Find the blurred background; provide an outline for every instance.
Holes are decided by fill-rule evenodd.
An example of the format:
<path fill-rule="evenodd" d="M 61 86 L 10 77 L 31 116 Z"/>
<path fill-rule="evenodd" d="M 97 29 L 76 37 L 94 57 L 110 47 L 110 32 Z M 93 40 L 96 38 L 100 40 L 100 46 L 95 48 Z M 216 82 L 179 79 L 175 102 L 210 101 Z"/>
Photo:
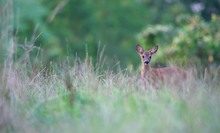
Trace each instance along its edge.
<path fill-rule="evenodd" d="M 135 45 L 139 43 L 147 50 L 156 44 L 160 46 L 158 53 L 154 57 L 153 61 L 162 66 L 167 66 L 168 60 L 181 65 L 190 65 L 194 64 L 206 67 L 210 65 L 219 65 L 220 61 L 220 17 L 218 16 L 220 12 L 220 0 L 126 0 L 122 1 L 116 0 L 1 0 L 0 5 L 0 28 L 1 36 L 0 41 L 1 53 L 0 61 L 4 62 L 11 53 L 15 53 L 12 58 L 18 60 L 23 58 L 40 63 L 45 64 L 62 60 L 68 56 L 70 60 L 76 57 L 83 59 L 86 57 L 86 52 L 95 64 L 96 61 L 103 48 L 106 61 L 112 64 L 119 62 L 122 68 L 128 67 L 135 70 L 140 64 L 140 58 L 135 49 Z"/>

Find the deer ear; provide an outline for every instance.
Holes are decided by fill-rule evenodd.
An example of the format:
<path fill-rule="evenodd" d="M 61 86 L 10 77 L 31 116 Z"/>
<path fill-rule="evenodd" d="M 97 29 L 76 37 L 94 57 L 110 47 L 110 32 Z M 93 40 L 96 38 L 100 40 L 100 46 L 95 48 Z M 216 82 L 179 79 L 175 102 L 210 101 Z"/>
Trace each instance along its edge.
<path fill-rule="evenodd" d="M 140 54 L 142 54 L 144 51 L 142 47 L 138 44 L 136 46 L 136 51 Z"/>
<path fill-rule="evenodd" d="M 156 46 L 150 49 L 150 53 L 153 54 L 157 52 L 159 46 Z"/>

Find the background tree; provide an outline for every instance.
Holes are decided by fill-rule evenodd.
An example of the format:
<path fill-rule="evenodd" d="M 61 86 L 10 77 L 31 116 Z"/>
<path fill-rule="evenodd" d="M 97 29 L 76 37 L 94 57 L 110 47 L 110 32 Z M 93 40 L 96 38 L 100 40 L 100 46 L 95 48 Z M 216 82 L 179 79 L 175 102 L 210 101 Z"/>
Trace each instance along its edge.
<path fill-rule="evenodd" d="M 185 1 L 181 0 L 129 0 L 125 1 L 109 0 L 93 0 L 95 1 L 85 0 L 81 1 L 77 0 L 55 0 L 51 1 L 43 0 L 18 0 L 14 1 L 11 8 L 7 8 L 12 12 L 13 16 L 9 23 L 6 23 L 13 25 L 10 30 L 15 39 L 18 44 L 34 44 L 34 46 L 42 48 L 41 55 L 43 62 L 47 63 L 54 60 L 62 60 L 67 55 L 71 57 L 79 56 L 81 58 L 85 58 L 87 49 L 88 55 L 92 57 L 95 63 L 99 47 L 105 47 L 105 54 L 108 62 L 120 61 L 121 66 L 124 67 L 130 64 L 136 64 L 133 66 L 137 66 L 139 57 L 136 54 L 134 48 L 135 44 L 141 39 L 137 39 L 144 29 L 151 27 L 152 31 L 147 30 L 150 36 L 150 40 L 156 42 L 147 42 L 142 44 L 146 48 L 152 45 L 162 45 L 165 47 L 170 45 L 163 43 L 167 40 L 172 40 L 173 35 L 177 33 L 177 29 L 182 26 L 179 22 L 185 23 L 181 18 L 183 16 L 188 15 L 190 16 L 194 14 L 201 15 L 205 20 L 209 21 L 212 13 L 219 14 L 219 1 L 203 1 L 189 0 Z M 169 37 L 163 35 L 164 31 L 154 24 L 159 25 L 165 25 L 169 30 Z M 16 58 L 20 58 L 24 51 L 22 48 L 18 48 Z M 36 58 L 36 54 L 40 51 L 36 49 L 31 52 L 31 58 Z M 6 9 L 3 5 L 7 2 L 2 0 L 1 10 Z"/>

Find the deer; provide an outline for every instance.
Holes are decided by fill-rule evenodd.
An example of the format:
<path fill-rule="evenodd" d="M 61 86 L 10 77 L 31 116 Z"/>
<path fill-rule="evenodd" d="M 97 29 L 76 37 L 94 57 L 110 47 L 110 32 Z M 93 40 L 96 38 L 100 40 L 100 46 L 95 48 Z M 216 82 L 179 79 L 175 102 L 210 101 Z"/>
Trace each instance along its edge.
<path fill-rule="evenodd" d="M 158 83 L 164 83 L 172 85 L 180 84 L 187 79 L 188 72 L 185 70 L 181 68 L 173 66 L 172 67 L 156 68 L 151 68 L 150 65 L 151 59 L 153 54 L 154 55 L 158 50 L 159 46 L 155 46 L 148 51 L 143 49 L 141 46 L 142 45 L 137 44 L 136 47 L 136 51 L 137 51 L 141 58 L 142 65 L 141 72 L 141 78 L 144 83 L 145 89 L 147 85 L 147 82 L 150 87 L 150 85 L 157 89 L 158 89 Z"/>

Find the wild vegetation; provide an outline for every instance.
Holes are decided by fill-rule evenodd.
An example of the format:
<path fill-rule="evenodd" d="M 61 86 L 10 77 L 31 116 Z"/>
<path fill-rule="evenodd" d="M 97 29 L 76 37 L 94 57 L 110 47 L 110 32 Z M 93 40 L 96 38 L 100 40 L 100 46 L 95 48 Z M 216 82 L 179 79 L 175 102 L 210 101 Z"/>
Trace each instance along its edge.
<path fill-rule="evenodd" d="M 220 132 L 220 72 L 219 63 L 220 57 L 219 50 L 220 46 L 219 41 L 220 30 L 219 2 L 215 1 L 177 0 L 131 0 L 123 1 L 113 0 L 109 1 L 97 0 L 93 1 L 87 0 L 55 0 L 51 1 L 41 0 L 34 0 L 30 1 L 24 0 L 0 0 L 0 7 L 0 82 L 0 133 L 28 132 L 38 133 L 71 132 L 141 132 L 175 132 L 198 132 L 205 133 L 209 132 L 216 133 Z M 141 62 L 138 54 L 134 48 L 138 42 L 146 49 L 159 44 L 158 52 L 152 58 L 152 67 L 159 66 L 178 66 L 188 71 L 192 76 L 184 83 L 182 88 L 167 84 L 162 84 L 156 87 L 148 84 L 145 88 L 141 79 L 139 66 Z"/>
<path fill-rule="evenodd" d="M 84 60 L 86 50 L 93 59 L 95 65 L 97 55 L 97 50 L 100 45 L 106 48 L 105 54 L 108 61 L 115 65 L 115 60 L 120 61 L 121 68 L 125 68 L 129 65 L 137 69 L 139 62 L 135 52 L 134 47 L 138 42 L 146 48 L 156 45 L 160 45 L 160 53 L 160 57 L 166 57 L 175 61 L 180 60 L 184 64 L 188 64 L 181 59 L 188 58 L 192 63 L 196 60 L 201 61 L 203 66 L 207 67 L 213 63 L 219 63 L 219 54 L 216 52 L 219 47 L 219 21 L 220 5 L 218 1 L 196 0 L 128 0 L 124 1 L 112 0 L 94 0 L 96 1 L 85 0 L 81 1 L 77 0 L 55 0 L 51 1 L 45 0 L 34 0 L 30 1 L 24 0 L 0 0 L 0 14 L 1 20 L 0 24 L 1 38 L 0 44 L 2 48 L 0 49 L 1 58 L 1 62 L 3 61 L 8 47 L 7 42 L 11 35 L 17 44 L 33 45 L 42 49 L 41 53 L 45 56 L 39 60 L 42 64 L 48 64 L 52 61 L 57 61 L 65 59 L 67 55 L 71 58 L 77 56 Z M 20 45 L 16 50 L 16 54 L 15 58 L 20 58 L 25 50 Z M 34 60 L 38 51 L 37 47 L 31 51 L 30 58 Z M 162 58 L 156 60 L 161 65 L 167 65 Z M 199 54 L 198 51 L 204 51 Z M 165 50 L 161 50 L 162 46 Z M 191 48 L 191 52 L 187 51 Z M 166 49 L 173 48 L 170 50 Z"/>
<path fill-rule="evenodd" d="M 163 85 L 157 90 L 152 86 L 144 87 L 137 73 L 123 70 L 118 67 L 117 72 L 96 68 L 96 70 L 88 60 L 81 62 L 77 60 L 70 64 L 66 63 L 57 65 L 50 64 L 51 71 L 45 72 L 44 67 L 31 74 L 21 67 L 14 66 L 3 69 L 1 78 L 0 109 L 1 110 L 0 117 L 1 118 L 0 125 L 1 132 L 93 132 L 183 132 L 219 132 L 220 112 L 220 108 L 219 104 L 220 100 L 220 90 L 219 75 L 212 77 L 208 74 L 200 75 L 186 83 L 183 89 Z M 99 67 L 104 63 L 100 62 Z"/>

